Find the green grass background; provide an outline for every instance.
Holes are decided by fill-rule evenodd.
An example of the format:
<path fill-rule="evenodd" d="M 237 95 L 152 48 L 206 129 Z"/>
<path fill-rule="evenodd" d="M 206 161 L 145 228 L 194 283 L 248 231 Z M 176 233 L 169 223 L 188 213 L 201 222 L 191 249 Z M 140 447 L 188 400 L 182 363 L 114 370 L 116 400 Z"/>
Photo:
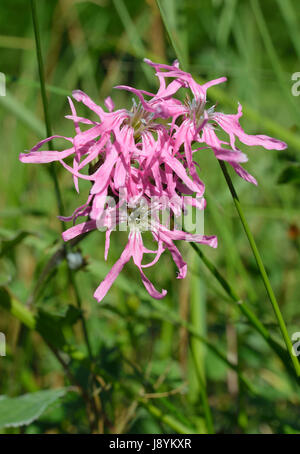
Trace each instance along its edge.
<path fill-rule="evenodd" d="M 168 296 L 157 304 L 146 296 L 136 268 L 130 263 L 100 305 L 92 297 L 94 290 L 121 252 L 127 236 L 114 232 L 107 264 L 103 261 L 104 235 L 95 231 L 79 245 L 87 264 L 76 276 L 98 373 L 97 390 L 100 420 L 96 431 L 114 433 L 161 433 L 178 431 L 166 416 L 203 434 L 207 429 L 197 374 L 190 350 L 189 335 L 182 321 L 190 321 L 198 333 L 223 352 L 232 361 L 255 388 L 255 393 L 246 389 L 235 373 L 198 339 L 193 341 L 216 431 L 220 433 L 292 433 L 299 430 L 299 388 L 274 353 L 248 323 L 188 245 L 178 245 L 189 265 L 189 273 L 185 281 L 175 281 L 176 270 L 167 252 L 148 274 L 158 287 L 168 289 Z M 291 96 L 292 74 L 300 70 L 300 6 L 298 0 L 200 0 L 164 0 L 163 4 L 184 61 L 194 75 L 206 80 L 227 75 L 228 82 L 212 93 L 211 103 L 218 101 L 218 111 L 236 112 L 238 100 L 245 108 L 241 122 L 246 132 L 272 135 L 287 142 L 289 149 L 279 152 L 241 146 L 250 158 L 245 167 L 258 179 L 258 188 L 231 174 L 261 253 L 290 334 L 300 331 L 299 235 L 299 180 L 289 178 L 291 168 L 296 168 L 300 149 L 299 98 Z M 75 296 L 71 289 L 65 260 L 56 267 L 32 305 L 27 305 L 42 268 L 61 242 L 54 189 L 47 166 L 23 165 L 17 157 L 45 136 L 32 22 L 29 2 L 24 0 L 5 1 L 0 3 L 0 71 L 6 75 L 7 97 L 0 97 L 0 213 L 2 248 L 0 267 L 0 281 L 16 299 L 36 314 L 42 311 L 64 318 L 67 305 L 74 305 Z M 154 0 L 95 0 L 91 1 L 41 0 L 37 2 L 53 133 L 69 136 L 73 134 L 73 123 L 63 117 L 70 113 L 66 97 L 73 89 L 82 89 L 101 105 L 110 94 L 118 107 L 131 105 L 130 95 L 112 89 L 114 85 L 126 84 L 152 91 L 158 87 L 152 71 L 142 61 L 144 57 L 163 62 L 171 62 L 175 56 Z M 274 316 L 218 163 L 210 151 L 199 156 L 202 177 L 206 184 L 205 234 L 217 234 L 220 243 L 217 250 L 202 249 L 275 337 L 281 342 Z M 7 357 L 0 357 L 0 394 L 12 396 L 70 385 L 65 371 L 38 334 L 29 330 L 0 307 L 0 331 L 7 335 Z M 82 397 L 75 389 L 53 405 L 37 421 L 17 429 L 1 429 L 5 432 L 48 433 L 84 433 L 90 431 Z M 85 200 L 90 186 L 83 181 L 80 196 L 75 193 L 70 175 L 57 165 L 57 173 L 67 216 Z M 66 338 L 82 352 L 86 351 L 81 325 L 78 321 L 63 327 Z M 73 359 L 69 367 L 85 389 L 91 388 L 89 367 Z M 284 171 L 288 176 L 286 184 L 277 182 Z"/>

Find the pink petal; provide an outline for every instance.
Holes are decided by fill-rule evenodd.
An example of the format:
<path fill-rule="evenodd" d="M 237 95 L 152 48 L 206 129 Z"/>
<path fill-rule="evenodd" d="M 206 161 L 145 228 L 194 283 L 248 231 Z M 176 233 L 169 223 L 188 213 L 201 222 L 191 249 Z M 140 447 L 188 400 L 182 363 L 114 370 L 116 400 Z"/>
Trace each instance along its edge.
<path fill-rule="evenodd" d="M 141 275 L 142 281 L 146 289 L 150 296 L 156 299 L 161 299 L 168 293 L 164 288 L 161 293 L 157 291 L 151 281 L 147 278 L 142 270 L 142 266 L 141 263 L 143 255 L 143 244 L 141 234 L 137 233 L 130 233 L 129 237 L 129 241 L 131 252 L 134 262 L 138 267 Z"/>
<path fill-rule="evenodd" d="M 163 161 L 169 165 L 169 166 L 179 177 L 186 185 L 189 188 L 194 192 L 198 193 L 199 192 L 201 196 L 202 195 L 203 187 L 202 187 L 197 184 L 192 180 L 189 178 L 183 165 L 175 158 L 165 153 L 162 154 Z"/>
<path fill-rule="evenodd" d="M 241 166 L 238 164 L 233 162 L 229 162 L 229 164 L 233 167 L 235 171 L 240 177 L 249 182 L 256 185 L 258 184 L 256 179 L 250 174 Z"/>
<path fill-rule="evenodd" d="M 79 224 L 70 228 L 62 233 L 62 237 L 64 241 L 68 241 L 78 236 L 79 235 L 95 229 L 97 228 L 96 223 L 96 221 L 92 220 Z"/>
<path fill-rule="evenodd" d="M 186 277 L 187 271 L 187 266 L 186 262 L 184 262 L 180 252 L 173 242 L 173 241 L 169 239 L 167 235 L 162 234 L 162 232 L 160 232 L 160 236 L 163 240 L 167 248 L 170 252 L 177 267 L 179 271 L 178 276 L 177 274 L 177 279 L 183 279 Z"/>
<path fill-rule="evenodd" d="M 53 139 L 58 138 L 60 138 L 68 141 L 72 143 L 73 145 L 73 140 L 71 137 L 67 137 L 59 135 L 54 135 L 52 136 L 42 140 L 35 146 L 31 149 L 31 152 L 34 152 L 38 150 L 46 143 L 47 143 Z"/>
<path fill-rule="evenodd" d="M 242 115 L 242 107 L 240 103 L 238 105 L 238 113 L 229 115 L 227 114 L 217 113 L 214 115 L 214 119 L 219 125 L 222 129 L 230 135 L 230 139 L 231 145 L 234 149 L 235 136 L 243 143 L 250 146 L 261 146 L 267 149 L 271 149 L 282 150 L 287 147 L 286 143 L 268 136 L 264 135 L 252 135 L 246 134 L 239 123 L 239 119 Z"/>
<path fill-rule="evenodd" d="M 72 93 L 73 98 L 78 102 L 82 102 L 84 104 L 89 108 L 99 115 L 100 118 L 102 118 L 104 112 L 102 108 L 95 103 L 89 96 L 80 90 L 74 90 Z"/>
<path fill-rule="evenodd" d="M 110 96 L 105 99 L 104 103 L 110 113 L 111 112 L 114 110 L 114 103 L 111 97 Z"/>
<path fill-rule="evenodd" d="M 75 107 L 71 98 L 68 95 L 68 100 L 70 105 L 71 111 L 73 116 L 76 117 L 77 115 Z M 77 134 L 81 132 L 79 125 L 77 120 L 74 120 L 74 122 L 75 130 Z"/>
<path fill-rule="evenodd" d="M 142 268 L 147 268 L 152 266 L 157 263 L 160 257 L 164 251 L 165 249 L 163 246 L 163 242 L 161 241 L 158 242 L 158 247 L 157 251 L 152 251 L 145 248 L 142 250 L 146 253 L 155 253 L 156 255 L 154 259 L 149 263 L 141 265 Z"/>
<path fill-rule="evenodd" d="M 202 140 L 213 149 L 214 152 L 217 159 L 234 162 L 247 162 L 248 160 L 247 155 L 238 150 L 239 149 L 234 148 L 235 151 L 228 150 L 222 147 L 222 143 L 215 133 L 215 132 L 212 128 L 208 126 L 203 129 L 202 136 Z"/>
<path fill-rule="evenodd" d="M 161 299 L 165 297 L 167 293 L 168 292 L 164 289 L 162 289 L 161 293 L 155 289 L 154 285 L 151 282 L 145 275 L 141 268 L 140 267 L 140 272 L 142 280 L 143 283 L 147 291 L 151 297 L 157 299 Z"/>
<path fill-rule="evenodd" d="M 71 148 L 63 151 L 34 151 L 27 153 L 21 153 L 19 156 L 19 160 L 24 163 L 49 163 L 54 161 L 58 161 L 64 159 L 69 156 L 75 152 L 75 148 Z"/>
<path fill-rule="evenodd" d="M 141 103 L 145 110 L 152 112 L 156 111 L 155 110 L 144 98 L 142 94 L 142 91 L 129 86 L 121 85 L 120 86 L 116 86 L 113 88 L 117 89 L 121 89 L 126 90 L 135 94 L 139 99 Z"/>
<path fill-rule="evenodd" d="M 118 155 L 118 154 L 115 149 L 116 148 L 111 148 L 111 149 L 104 162 L 100 168 L 96 171 L 95 176 L 95 182 L 91 190 L 91 194 L 94 194 L 101 193 L 108 187 L 111 174 L 113 168 L 116 162 Z"/>
<path fill-rule="evenodd" d="M 194 242 L 208 245 L 214 248 L 218 247 L 217 246 L 217 237 L 215 236 L 208 236 L 197 234 L 191 234 L 186 232 L 175 230 L 170 230 L 166 229 L 163 225 L 159 225 L 158 228 L 159 229 L 158 236 L 162 233 L 162 240 L 166 235 L 169 239 L 174 240 L 183 240 L 189 242 Z"/>
<path fill-rule="evenodd" d="M 96 290 L 94 294 L 94 298 L 99 302 L 103 299 L 122 270 L 125 264 L 130 260 L 131 256 L 130 246 L 128 242 L 122 253 L 120 257 L 117 261 L 113 266 L 105 278 Z"/>
<path fill-rule="evenodd" d="M 99 122 L 92 121 L 83 117 L 82 117 L 75 115 L 66 115 L 65 118 L 68 119 L 72 120 L 75 123 L 79 123 L 93 125 L 99 125 Z"/>

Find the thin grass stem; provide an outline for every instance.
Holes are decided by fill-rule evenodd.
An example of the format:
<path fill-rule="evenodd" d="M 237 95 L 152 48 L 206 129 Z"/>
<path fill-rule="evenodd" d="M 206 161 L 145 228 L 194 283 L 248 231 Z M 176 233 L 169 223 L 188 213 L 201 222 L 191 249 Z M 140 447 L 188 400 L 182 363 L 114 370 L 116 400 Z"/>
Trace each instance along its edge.
<path fill-rule="evenodd" d="M 40 87 L 46 128 L 46 132 L 48 137 L 52 136 L 52 130 L 49 112 L 47 95 L 46 93 L 46 89 L 43 60 L 41 46 L 38 17 L 36 4 L 36 0 L 31 0 L 31 8 L 34 31 L 36 47 L 36 51 L 38 66 L 40 82 Z M 64 210 L 62 198 L 58 180 L 54 163 L 50 163 L 50 174 L 53 181 L 56 199 L 59 212 L 60 216 L 64 214 Z M 61 220 L 62 230 L 65 230 L 65 222 Z M 52 147 L 52 141 L 50 141 L 49 144 L 50 150 Z"/>
<path fill-rule="evenodd" d="M 227 170 L 226 165 L 223 161 L 218 161 L 219 163 L 231 194 L 237 211 L 244 229 L 257 264 L 261 276 L 274 311 L 282 335 L 295 370 L 298 377 L 300 377 L 300 364 L 296 356 L 293 355 L 293 347 L 282 315 L 268 276 L 259 252 L 256 243 L 244 214 L 242 207 L 229 174 Z"/>

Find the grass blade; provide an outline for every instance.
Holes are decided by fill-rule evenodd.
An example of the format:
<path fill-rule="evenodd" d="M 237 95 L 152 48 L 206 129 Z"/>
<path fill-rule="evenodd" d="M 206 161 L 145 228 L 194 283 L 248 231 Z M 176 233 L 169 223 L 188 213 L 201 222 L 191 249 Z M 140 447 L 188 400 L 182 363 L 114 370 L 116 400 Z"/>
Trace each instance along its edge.
<path fill-rule="evenodd" d="M 291 94 L 290 88 L 287 83 L 287 78 L 281 66 L 281 64 L 276 52 L 276 50 L 271 38 L 269 31 L 262 12 L 259 0 L 251 0 L 251 3 L 257 23 L 258 27 L 260 33 L 268 55 L 281 88 L 284 95 L 288 100 L 296 115 L 299 116 L 300 114 L 300 110 L 297 104 Z"/>
<path fill-rule="evenodd" d="M 219 163 L 225 178 L 241 221 L 243 226 L 257 264 L 260 273 L 275 314 L 283 338 L 287 348 L 288 353 L 293 364 L 297 376 L 300 377 L 300 364 L 296 356 L 293 355 L 293 346 L 277 301 L 266 271 L 255 241 L 250 229 L 231 179 L 224 162 L 219 160 Z"/>
<path fill-rule="evenodd" d="M 171 41 L 175 52 L 182 66 L 186 68 L 188 63 L 186 58 L 175 26 L 168 20 L 167 13 L 164 8 L 161 0 L 156 0 L 159 9 L 164 23 Z"/>

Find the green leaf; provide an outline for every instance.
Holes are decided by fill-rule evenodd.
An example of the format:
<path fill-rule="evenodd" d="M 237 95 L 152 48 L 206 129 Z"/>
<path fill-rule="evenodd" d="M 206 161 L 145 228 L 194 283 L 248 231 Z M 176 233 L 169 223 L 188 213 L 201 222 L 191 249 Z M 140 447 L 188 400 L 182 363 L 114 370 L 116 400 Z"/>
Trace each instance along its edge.
<path fill-rule="evenodd" d="M 67 390 L 66 388 L 60 388 L 62 389 L 46 390 L 40 391 L 12 398 L 5 396 L 0 399 L 0 427 L 17 427 L 31 424 L 34 421 L 38 419 L 51 404 L 66 394 Z"/>
<path fill-rule="evenodd" d="M 76 323 L 80 317 L 81 313 L 75 306 L 70 305 L 65 307 L 61 313 L 53 313 L 42 308 L 38 310 L 38 314 L 36 318 L 36 328 L 45 340 L 51 345 L 59 349 L 63 349 L 66 347 L 67 343 L 64 330 L 65 326 L 70 326 Z"/>
<path fill-rule="evenodd" d="M 52 314 L 44 309 L 40 309 L 36 318 L 36 329 L 49 344 L 58 349 L 62 349 L 66 343 L 65 337 L 62 331 L 60 321 L 60 317 Z"/>
<path fill-rule="evenodd" d="M 80 318 L 82 314 L 82 311 L 76 307 L 72 305 L 67 305 L 69 306 L 64 306 L 62 310 L 59 314 L 62 318 L 61 323 L 65 326 L 71 326 L 75 324 Z"/>
<path fill-rule="evenodd" d="M 299 184 L 300 182 L 300 165 L 298 164 L 294 164 L 296 165 L 291 165 L 285 168 L 280 175 L 278 179 L 278 183 L 281 184 Z"/>
<path fill-rule="evenodd" d="M 38 331 L 45 341 L 53 347 L 61 348 L 66 352 L 74 359 L 82 361 L 85 357 L 85 354 L 71 345 L 67 344 L 65 337 L 61 330 L 69 321 L 74 322 L 74 318 L 75 311 L 71 308 L 71 312 L 67 311 L 67 315 L 63 322 L 59 319 L 63 318 L 56 314 L 51 317 L 45 310 L 41 315 L 41 309 L 36 318 L 25 305 L 21 303 L 4 287 L 0 287 L 0 308 L 4 309 L 30 329 Z"/>

